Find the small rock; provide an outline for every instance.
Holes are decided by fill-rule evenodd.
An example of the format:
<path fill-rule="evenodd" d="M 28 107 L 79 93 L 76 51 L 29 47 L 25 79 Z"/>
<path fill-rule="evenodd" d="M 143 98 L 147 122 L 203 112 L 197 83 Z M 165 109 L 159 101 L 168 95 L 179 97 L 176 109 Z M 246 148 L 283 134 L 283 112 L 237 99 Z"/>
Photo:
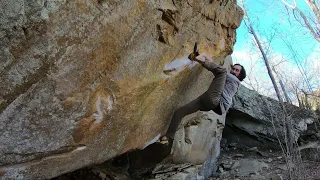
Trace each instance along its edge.
<path fill-rule="evenodd" d="M 283 165 L 279 165 L 278 168 L 285 171 L 288 169 L 286 164 L 281 164 Z"/>
<path fill-rule="evenodd" d="M 256 151 L 257 154 L 263 157 L 267 157 L 267 154 L 261 151 Z"/>
<path fill-rule="evenodd" d="M 276 158 L 278 159 L 282 159 L 282 157 L 280 156 L 278 157 Z"/>
<path fill-rule="evenodd" d="M 244 157 L 244 155 L 242 154 L 235 154 L 234 157 Z"/>
<path fill-rule="evenodd" d="M 223 165 L 230 164 L 230 161 L 229 160 L 225 160 L 223 161 L 219 164 L 222 168 L 223 167 L 225 166 Z"/>
<path fill-rule="evenodd" d="M 247 150 L 249 151 L 258 151 L 258 148 L 257 147 L 253 147 L 249 149 Z"/>
<path fill-rule="evenodd" d="M 264 179 L 266 178 L 259 175 L 252 174 L 251 176 L 250 174 L 250 179 L 257 180 Z"/>
<path fill-rule="evenodd" d="M 222 173 L 224 172 L 224 169 L 221 167 L 219 167 L 219 172 Z"/>
<path fill-rule="evenodd" d="M 270 153 L 273 152 L 271 149 L 269 151 Z"/>
<path fill-rule="evenodd" d="M 273 176 L 271 179 L 272 180 L 283 180 L 283 177 L 282 176 L 278 174 L 278 175 Z"/>
<path fill-rule="evenodd" d="M 227 139 L 223 138 L 220 140 L 220 146 L 223 148 L 225 148 L 227 144 Z"/>
<path fill-rule="evenodd" d="M 231 165 L 229 164 L 223 164 L 223 168 L 226 169 L 230 169 L 231 167 Z"/>
<path fill-rule="evenodd" d="M 223 172 L 219 174 L 219 177 L 222 178 L 228 177 L 230 174 L 227 172 Z"/>
<path fill-rule="evenodd" d="M 231 169 L 235 169 L 239 167 L 240 166 L 240 162 L 238 161 L 236 161 L 236 163 L 235 161 L 231 167 Z"/>
<path fill-rule="evenodd" d="M 272 158 L 268 158 L 267 161 L 267 162 L 271 163 L 272 162 Z"/>
<path fill-rule="evenodd" d="M 183 169 L 184 172 L 187 172 L 191 174 L 192 173 L 197 171 L 197 168 L 195 167 L 190 167 L 186 169 Z"/>
<path fill-rule="evenodd" d="M 238 144 L 236 143 L 231 143 L 230 142 L 229 147 L 234 147 Z"/>

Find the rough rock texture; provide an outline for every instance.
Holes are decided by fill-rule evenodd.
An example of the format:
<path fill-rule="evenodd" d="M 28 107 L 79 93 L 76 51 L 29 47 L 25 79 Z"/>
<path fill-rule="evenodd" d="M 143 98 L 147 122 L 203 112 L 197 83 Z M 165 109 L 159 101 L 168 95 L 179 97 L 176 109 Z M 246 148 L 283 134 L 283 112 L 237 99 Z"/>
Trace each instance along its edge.
<path fill-rule="evenodd" d="M 208 112 L 199 112 L 192 115 L 187 116 L 182 120 L 188 123 L 182 123 L 182 127 L 178 130 L 175 136 L 175 140 L 173 144 L 172 151 L 172 162 L 176 164 L 190 163 L 194 164 L 189 169 L 174 175 L 166 176 L 166 178 L 171 179 L 205 179 L 212 175 L 216 170 L 216 163 L 220 153 L 220 141 L 222 137 L 222 132 L 225 125 L 224 121 L 226 116 L 220 116 L 212 111 Z"/>
<path fill-rule="evenodd" d="M 224 129 L 223 136 L 231 142 L 235 142 L 245 146 L 254 147 L 253 146 L 274 148 L 278 147 L 279 140 L 284 143 L 285 129 L 283 118 L 283 114 L 278 101 L 261 95 L 243 86 L 241 86 L 236 96 L 232 107 L 227 115 L 226 124 L 226 128 Z M 309 124 L 313 123 L 315 119 L 314 114 L 310 111 L 299 108 L 290 104 L 286 105 L 288 114 L 292 121 L 294 137 L 297 140 L 302 132 L 306 131 Z"/>
<path fill-rule="evenodd" d="M 314 142 L 310 142 L 306 144 L 300 146 L 299 148 L 301 155 L 304 160 L 308 160 L 313 161 L 320 162 L 320 140 Z"/>
<path fill-rule="evenodd" d="M 173 145 L 172 151 L 173 159 L 174 163 L 186 163 L 201 164 L 205 162 L 208 157 L 212 156 L 217 159 L 220 151 L 220 141 L 222 137 L 222 133 L 224 126 L 224 122 L 225 116 L 220 116 L 212 111 L 208 112 L 201 112 L 195 113 L 191 119 L 187 117 L 183 119 L 188 121 L 188 123 L 177 131 Z M 212 148 L 214 149 L 212 152 Z"/>
<path fill-rule="evenodd" d="M 313 123 L 308 126 L 307 131 L 306 131 L 302 133 L 299 139 L 299 145 L 300 143 L 299 149 L 301 153 L 303 159 L 306 160 L 315 161 L 320 162 L 320 142 L 319 115 L 317 115 L 317 120 Z"/>
<path fill-rule="evenodd" d="M 165 145 L 158 143 L 151 144 L 142 150 L 138 150 L 126 153 L 99 165 L 93 167 L 94 170 L 111 176 L 116 173 L 117 175 L 121 171 L 123 172 L 119 174 L 127 174 L 135 179 L 147 179 L 151 178 L 160 179 L 204 179 L 214 174 L 217 166 L 216 162 L 220 152 L 220 142 L 224 126 L 225 116 L 220 116 L 212 111 L 204 112 L 199 112 L 186 116 L 182 121 L 174 139 L 173 145 Z M 95 173 L 99 175 L 101 173 Z"/>
<path fill-rule="evenodd" d="M 166 130 L 172 111 L 177 107 L 195 98 L 207 89 L 211 76 L 198 65 L 187 67 L 175 74 L 167 74 L 163 72 L 166 64 L 191 52 L 194 42 L 198 41 L 201 51 L 211 54 L 219 60 L 231 53 L 235 40 L 235 30 L 239 25 L 243 15 L 235 0 L 212 1 L 144 0 L 131 1 L 127 0 L 77 0 L 73 1 L 59 0 L 16 1 L 2 0 L 0 4 L 0 122 L 0 178 L 9 179 L 47 179 L 95 163 L 99 163 L 133 149 L 144 147 Z"/>

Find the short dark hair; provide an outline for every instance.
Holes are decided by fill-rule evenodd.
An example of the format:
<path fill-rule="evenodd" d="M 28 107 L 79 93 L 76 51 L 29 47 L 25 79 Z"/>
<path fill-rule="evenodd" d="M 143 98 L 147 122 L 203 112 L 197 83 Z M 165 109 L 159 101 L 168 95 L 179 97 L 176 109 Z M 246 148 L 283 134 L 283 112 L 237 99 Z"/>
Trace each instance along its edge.
<path fill-rule="evenodd" d="M 244 78 L 245 80 L 246 74 L 245 68 L 241 65 L 239 64 L 234 64 L 233 66 L 237 65 L 240 66 L 241 66 L 241 71 L 240 71 L 238 79 L 241 81 L 243 81 Z"/>

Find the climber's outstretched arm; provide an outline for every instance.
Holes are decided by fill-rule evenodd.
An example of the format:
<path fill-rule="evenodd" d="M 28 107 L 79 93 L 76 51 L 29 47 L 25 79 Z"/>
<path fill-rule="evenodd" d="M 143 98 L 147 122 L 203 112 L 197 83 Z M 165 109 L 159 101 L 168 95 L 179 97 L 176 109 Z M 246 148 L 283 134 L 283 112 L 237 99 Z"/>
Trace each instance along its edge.
<path fill-rule="evenodd" d="M 195 61 L 196 61 L 203 65 L 203 67 L 204 67 L 210 71 L 214 73 L 217 71 L 221 71 L 221 67 L 222 69 L 223 67 L 213 62 L 212 58 L 206 54 L 200 54 L 200 55 L 196 57 Z"/>

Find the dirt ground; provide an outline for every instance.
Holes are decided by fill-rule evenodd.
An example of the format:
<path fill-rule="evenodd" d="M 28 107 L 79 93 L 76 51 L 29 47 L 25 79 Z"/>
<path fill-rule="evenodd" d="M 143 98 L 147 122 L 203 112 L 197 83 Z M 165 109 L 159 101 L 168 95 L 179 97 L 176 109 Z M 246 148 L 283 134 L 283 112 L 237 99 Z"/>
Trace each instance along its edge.
<path fill-rule="evenodd" d="M 239 148 L 233 143 L 221 148 L 221 153 L 218 162 L 218 169 L 214 177 L 207 178 L 210 180 L 274 180 L 289 179 L 285 157 L 281 151 L 267 149 L 249 148 Z M 112 176 L 112 173 L 108 172 L 108 176 L 104 178 L 99 177 L 96 172 L 95 175 L 90 168 L 83 168 L 83 169 L 63 175 L 53 179 L 54 180 L 97 180 L 104 179 L 111 180 L 132 179 L 120 172 L 116 175 Z M 290 179 L 320 180 L 320 162 L 310 161 L 302 161 L 301 163 L 297 163 L 294 167 L 294 173 L 297 175 Z"/>
<path fill-rule="evenodd" d="M 289 179 L 288 171 L 287 170 L 286 161 L 282 152 L 268 149 L 257 149 L 259 148 L 244 149 L 233 147 L 226 147 L 223 149 L 221 149 L 221 154 L 219 160 L 218 166 L 218 170 L 216 176 L 209 178 L 212 180 L 226 180 L 224 179 L 233 180 L 271 180 L 269 179 L 276 180 L 283 178 L 284 179 Z M 302 163 L 297 163 L 294 167 L 294 173 L 297 175 L 290 179 L 320 180 L 320 162 L 302 160 Z M 235 167 L 233 171 L 230 167 L 224 165 L 228 163 L 232 166 L 234 163 L 245 160 L 248 162 L 255 161 L 259 162 L 264 165 L 259 171 L 253 172 L 241 173 L 240 171 L 238 174 Z M 250 170 L 255 168 L 249 166 L 248 169 Z"/>

